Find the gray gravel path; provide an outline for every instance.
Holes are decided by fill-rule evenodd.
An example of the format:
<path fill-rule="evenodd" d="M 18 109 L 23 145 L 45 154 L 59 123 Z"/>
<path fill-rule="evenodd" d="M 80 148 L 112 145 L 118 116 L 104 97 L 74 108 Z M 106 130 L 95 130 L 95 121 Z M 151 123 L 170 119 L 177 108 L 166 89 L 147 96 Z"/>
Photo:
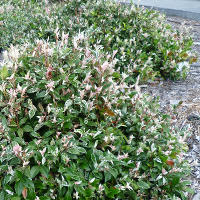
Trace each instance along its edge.
<path fill-rule="evenodd" d="M 192 26 L 193 30 L 192 32 L 193 34 L 194 45 L 193 45 L 192 49 L 197 52 L 198 57 L 198 61 L 191 66 L 191 69 L 186 80 L 174 81 L 162 81 L 152 82 L 142 87 L 142 91 L 149 93 L 153 96 L 160 97 L 161 110 L 170 110 L 170 107 L 174 106 L 181 102 L 183 103 L 178 106 L 176 116 L 177 120 L 176 124 L 179 128 L 183 128 L 190 127 L 191 131 L 191 136 L 187 140 L 189 150 L 187 153 L 186 158 L 189 162 L 192 168 L 192 171 L 190 179 L 193 181 L 191 186 L 195 191 L 195 195 L 192 197 L 188 197 L 189 199 L 194 200 L 200 200 L 200 21 L 189 20 L 178 17 L 167 17 L 166 23 L 171 24 L 174 29 L 179 29 L 181 25 L 184 21 L 186 26 Z"/>

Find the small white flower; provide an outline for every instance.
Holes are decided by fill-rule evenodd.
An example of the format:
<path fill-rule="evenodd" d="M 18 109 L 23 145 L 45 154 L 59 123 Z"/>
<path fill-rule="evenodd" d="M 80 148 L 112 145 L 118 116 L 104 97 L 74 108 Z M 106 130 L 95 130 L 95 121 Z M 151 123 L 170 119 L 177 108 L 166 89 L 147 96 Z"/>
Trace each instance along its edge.
<path fill-rule="evenodd" d="M 98 190 L 100 193 L 104 190 L 104 186 L 101 184 L 100 183 Z"/>
<path fill-rule="evenodd" d="M 140 147 L 137 151 L 137 155 L 138 155 L 143 152 L 143 149 Z"/>
<path fill-rule="evenodd" d="M 43 157 L 46 151 L 46 147 L 41 151 L 42 150 L 38 151 L 41 153 L 42 157 Z"/>
<path fill-rule="evenodd" d="M 114 151 L 116 150 L 116 147 L 112 145 L 110 145 L 111 150 Z"/>
<path fill-rule="evenodd" d="M 103 72 L 109 67 L 109 63 L 107 62 L 108 61 L 104 62 L 102 66 L 101 67 L 101 68 Z"/>
<path fill-rule="evenodd" d="M 93 183 L 95 180 L 95 178 L 92 178 L 89 182 L 89 183 Z"/>
<path fill-rule="evenodd" d="M 70 160 L 69 157 L 66 157 L 66 163 L 68 164 Z"/>
<path fill-rule="evenodd" d="M 114 137 L 112 133 L 110 136 L 110 139 L 113 143 L 115 139 L 115 135 Z"/>
<path fill-rule="evenodd" d="M 91 88 L 91 85 L 89 85 L 87 84 L 85 89 L 88 90 L 92 89 Z"/>
<path fill-rule="evenodd" d="M 83 182 L 81 181 L 77 181 L 73 184 L 78 185 L 79 185 Z"/>
<path fill-rule="evenodd" d="M 162 174 L 165 175 L 168 173 L 163 167 L 162 170 Z"/>
<path fill-rule="evenodd" d="M 83 99 L 85 94 L 85 92 L 86 91 L 82 90 L 81 89 L 80 94 L 81 99 Z"/>
<path fill-rule="evenodd" d="M 52 121 L 54 123 L 56 123 L 57 122 L 56 117 L 55 115 Z"/>
<path fill-rule="evenodd" d="M 29 163 L 29 161 L 25 162 L 23 162 L 23 167 L 27 166 Z"/>
<path fill-rule="evenodd" d="M 141 162 L 140 161 L 136 163 L 136 169 L 135 167 L 134 171 L 140 170 L 139 169 Z"/>
<path fill-rule="evenodd" d="M 79 199 L 80 198 L 78 194 L 80 193 L 77 192 L 75 193 L 74 194 L 75 199 Z"/>
<path fill-rule="evenodd" d="M 132 144 L 131 143 L 134 137 L 132 134 L 129 138 L 128 143 L 128 144 Z"/>
<path fill-rule="evenodd" d="M 118 160 L 120 160 L 128 158 L 128 153 L 127 153 L 123 155 L 118 155 L 118 158 L 117 156 Z"/>
<path fill-rule="evenodd" d="M 101 92 L 102 88 L 102 85 L 101 87 L 97 87 L 95 88 L 96 90 L 96 94 L 99 94 Z"/>
<path fill-rule="evenodd" d="M 147 33 L 144 33 L 143 35 L 146 39 L 149 35 Z"/>
<path fill-rule="evenodd" d="M 38 146 L 40 143 L 41 143 L 41 139 L 35 142 Z"/>
<path fill-rule="evenodd" d="M 19 49 L 18 48 L 13 46 L 12 44 L 9 52 L 9 58 L 10 56 L 12 60 L 13 59 L 15 62 L 19 57 L 20 56 Z"/>
<path fill-rule="evenodd" d="M 15 193 L 11 192 L 13 191 L 7 190 L 6 191 L 8 194 L 13 195 Z"/>
<path fill-rule="evenodd" d="M 151 146 L 151 150 L 153 153 L 156 149 L 154 142 Z"/>
<path fill-rule="evenodd" d="M 28 71 L 24 78 L 26 79 L 24 80 L 29 80 L 30 78 L 30 71 Z"/>
<path fill-rule="evenodd" d="M 109 138 L 107 137 L 109 136 L 106 136 L 105 135 L 104 140 L 107 144 Z"/>
<path fill-rule="evenodd" d="M 21 146 L 17 144 L 18 145 L 16 145 L 13 147 L 13 151 L 17 157 L 22 151 L 22 147 Z"/>
<path fill-rule="evenodd" d="M 2 7 L 0 7 L 0 14 L 3 14 L 4 12 L 4 8 Z"/>
<path fill-rule="evenodd" d="M 194 166 L 198 166 L 199 164 L 197 159 L 195 159 L 192 164 Z"/>
<path fill-rule="evenodd" d="M 120 184 L 119 189 L 121 190 L 125 190 L 126 189 L 125 186 L 121 186 Z"/>
<path fill-rule="evenodd" d="M 160 174 L 156 179 L 156 181 L 162 178 L 163 178 L 162 174 Z"/>
<path fill-rule="evenodd" d="M 39 118 L 38 123 L 42 123 L 44 121 L 45 117 L 46 116 L 37 116 L 38 120 Z"/>
<path fill-rule="evenodd" d="M 46 85 L 46 88 L 53 92 L 53 90 L 55 86 L 54 85 L 54 81 L 52 81 Z"/>
<path fill-rule="evenodd" d="M 131 184 L 127 182 L 126 186 L 124 187 L 129 190 L 133 190 L 133 188 L 129 185 Z"/>

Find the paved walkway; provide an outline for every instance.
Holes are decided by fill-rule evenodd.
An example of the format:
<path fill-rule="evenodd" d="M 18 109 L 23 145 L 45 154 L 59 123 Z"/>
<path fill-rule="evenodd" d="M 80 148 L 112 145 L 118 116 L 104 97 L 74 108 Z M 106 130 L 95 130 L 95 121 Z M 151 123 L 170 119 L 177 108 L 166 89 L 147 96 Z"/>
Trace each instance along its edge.
<path fill-rule="evenodd" d="M 164 8 L 179 10 L 187 11 L 191 12 L 195 12 L 200 14 L 200 1 L 198 0 L 141 0 L 140 3 L 140 4 L 144 5 L 157 7 Z M 137 2 L 139 0 L 134 0 L 134 2 Z"/>
<path fill-rule="evenodd" d="M 182 17 L 196 20 L 200 20 L 200 0 L 131 0 L 136 4 L 140 3 L 138 4 L 143 5 L 149 7 L 154 7 L 152 8 L 157 9 L 164 12 L 169 15 L 178 16 Z M 132 1 L 130 0 L 119 0 L 119 1 L 128 3 Z"/>

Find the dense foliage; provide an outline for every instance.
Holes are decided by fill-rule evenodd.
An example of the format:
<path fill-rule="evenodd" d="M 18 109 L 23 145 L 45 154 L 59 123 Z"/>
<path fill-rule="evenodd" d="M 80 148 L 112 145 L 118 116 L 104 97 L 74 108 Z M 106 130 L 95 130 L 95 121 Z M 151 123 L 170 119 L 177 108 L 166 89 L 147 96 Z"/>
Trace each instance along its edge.
<path fill-rule="evenodd" d="M 57 4 L 53 3 L 49 4 L 42 1 L 12 1 L 14 0 L 0 3 L 2 5 L 0 9 L 1 14 L 0 19 L 1 23 L 0 36 L 0 47 L 3 48 L 12 44 L 22 44 L 28 41 L 34 42 L 36 38 L 54 40 L 54 30 L 58 27 L 59 29 L 69 33 L 71 38 L 77 31 L 90 31 L 89 41 L 91 46 L 95 46 L 97 44 L 102 45 L 105 51 L 111 53 L 115 50 L 117 50 L 116 56 L 119 61 L 115 68 L 120 68 L 121 72 L 127 70 L 135 77 L 141 73 L 141 79 L 146 80 L 160 75 L 166 78 L 181 78 L 186 76 L 189 66 L 183 62 L 189 59 L 191 63 L 194 59 L 191 51 L 192 40 L 187 30 L 177 31 L 172 30 L 170 26 L 164 23 L 164 17 L 155 11 L 139 8 L 135 6 L 129 7 L 119 4 L 101 0 L 81 1 L 68 1 Z"/>
<path fill-rule="evenodd" d="M 73 48 L 68 47 L 68 35 L 62 33 L 62 39 L 56 43 L 50 43 L 38 40 L 36 47 L 27 47 L 21 52 L 13 47 L 10 53 L 9 68 L 3 67 L 1 71 L 0 88 L 1 109 L 0 136 L 1 152 L 0 161 L 1 199 L 7 199 L 23 196 L 28 199 L 33 199 L 37 196 L 41 199 L 79 199 L 112 199 L 116 198 L 121 199 L 164 199 L 178 197 L 184 199 L 184 191 L 187 183 L 181 179 L 187 172 L 182 153 L 184 146 L 180 141 L 182 136 L 170 127 L 170 119 L 158 111 L 157 104 L 142 96 L 136 86 L 126 85 L 127 75 L 116 70 L 115 65 L 117 61 L 114 54 L 103 55 L 98 46 L 94 50 L 87 46 L 87 38 L 81 33 L 74 38 Z"/>
<path fill-rule="evenodd" d="M 133 199 L 137 200 L 144 199 L 187 199 L 187 195 L 190 190 L 186 178 L 189 173 L 188 166 L 184 159 L 184 153 L 187 149 L 184 139 L 187 133 L 176 130 L 171 124 L 173 120 L 170 116 L 160 112 L 158 103 L 149 97 L 141 94 L 138 84 L 140 79 L 145 80 L 156 75 L 180 77 L 186 72 L 179 69 L 179 63 L 187 59 L 192 55 L 190 51 L 191 39 L 180 32 L 173 32 L 169 26 L 164 25 L 162 17 L 156 12 L 138 8 L 134 6 L 130 9 L 113 3 L 93 0 L 89 1 L 53 1 L 43 1 L 13 0 L 0 3 L 0 27 L 0 44 L 2 48 L 10 47 L 4 54 L 5 59 L 0 70 L 0 200 L 19 200 L 23 198 L 28 200 L 71 199 L 100 199 Z"/>

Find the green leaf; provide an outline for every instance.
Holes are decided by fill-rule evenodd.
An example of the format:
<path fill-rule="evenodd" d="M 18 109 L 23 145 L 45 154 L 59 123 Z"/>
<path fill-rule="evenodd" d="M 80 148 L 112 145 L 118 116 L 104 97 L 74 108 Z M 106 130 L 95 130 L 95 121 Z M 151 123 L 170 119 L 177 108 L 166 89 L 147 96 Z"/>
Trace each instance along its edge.
<path fill-rule="evenodd" d="M 38 91 L 40 89 L 38 88 L 31 88 L 27 90 L 27 93 L 34 93 Z"/>
<path fill-rule="evenodd" d="M 34 129 L 35 132 L 39 130 L 44 124 L 42 123 L 38 124 L 37 124 Z"/>
<path fill-rule="evenodd" d="M 49 173 L 49 169 L 45 166 L 40 166 L 40 170 L 41 174 L 47 178 L 48 178 Z"/>
<path fill-rule="evenodd" d="M 27 119 L 28 118 L 22 118 L 19 123 L 20 126 L 26 123 Z"/>
<path fill-rule="evenodd" d="M 77 147 L 72 147 L 68 149 L 68 152 L 72 154 L 76 154 L 77 155 L 86 153 L 86 151 L 84 148 L 80 147 L 79 147 L 75 146 Z"/>
<path fill-rule="evenodd" d="M 143 181 L 139 181 L 137 184 L 139 188 L 144 189 L 149 189 L 150 187 L 151 186 L 147 183 Z"/>
<path fill-rule="evenodd" d="M 43 196 L 44 197 L 40 197 L 40 200 L 51 200 L 51 198 Z"/>
<path fill-rule="evenodd" d="M 9 174 L 5 176 L 4 175 L 3 184 L 7 185 L 5 184 L 9 183 L 12 179 L 12 175 Z"/>
<path fill-rule="evenodd" d="M 119 79 L 121 76 L 119 73 L 115 72 L 112 74 L 113 77 Z"/>
<path fill-rule="evenodd" d="M 15 186 L 15 190 L 18 196 L 20 196 L 24 187 L 23 183 L 20 181 L 16 183 Z"/>
<path fill-rule="evenodd" d="M 66 196 L 65 194 L 65 199 L 68 200 L 72 200 L 72 196 L 73 188 L 72 186 L 69 186 L 67 192 Z"/>
<path fill-rule="evenodd" d="M 185 187 L 185 192 L 187 192 L 191 194 L 194 194 L 195 193 L 194 189 L 192 189 L 189 187 Z"/>
<path fill-rule="evenodd" d="M 32 108 L 34 109 L 29 110 L 29 117 L 30 119 L 34 117 L 35 114 L 37 109 L 36 109 Z"/>
<path fill-rule="evenodd" d="M 68 122 L 64 123 L 63 127 L 66 129 L 70 129 L 74 126 L 73 125 L 71 122 Z"/>
<path fill-rule="evenodd" d="M 50 136 L 55 133 L 55 130 L 51 130 L 47 131 L 44 135 L 45 139 L 46 138 Z"/>
<path fill-rule="evenodd" d="M 30 111 L 29 109 L 29 117 L 30 119 L 33 118 L 33 117 L 35 114 L 37 110 L 37 109 L 33 104 L 31 99 L 28 99 L 28 103 Z"/>
<path fill-rule="evenodd" d="M 104 172 L 105 176 L 105 182 L 109 181 L 112 177 L 112 175 L 108 172 Z"/>
<path fill-rule="evenodd" d="M 0 199 L 3 200 L 5 199 L 5 196 L 4 191 L 1 191 L 0 194 Z"/>
<path fill-rule="evenodd" d="M 19 197 L 12 197 L 11 200 L 21 200 L 21 198 Z"/>
<path fill-rule="evenodd" d="M 6 120 L 5 116 L 1 116 L 2 124 L 5 129 L 7 126 L 7 118 Z"/>
<path fill-rule="evenodd" d="M 110 168 L 109 171 L 115 179 L 116 177 L 117 179 L 118 171 L 119 170 L 112 168 Z"/>
<path fill-rule="evenodd" d="M 70 99 L 66 101 L 64 107 L 64 112 L 71 106 L 73 102 L 72 103 L 72 99 L 71 101 Z"/>
<path fill-rule="evenodd" d="M 21 128 L 20 127 L 17 131 L 18 136 L 21 138 L 23 137 L 23 129 Z"/>
<path fill-rule="evenodd" d="M 119 192 L 120 194 L 120 190 L 114 187 L 109 187 L 111 188 L 105 187 L 105 192 L 107 196 L 108 197 L 113 199 L 114 197 L 115 199 L 115 194 L 116 196 Z"/>
<path fill-rule="evenodd" d="M 27 125 L 23 127 L 24 132 L 32 132 L 33 130 L 33 128 L 29 125 Z"/>
<path fill-rule="evenodd" d="M 38 174 L 40 171 L 40 166 L 33 166 L 30 171 L 30 177 L 33 178 L 38 175 Z"/>
<path fill-rule="evenodd" d="M 41 136 L 36 132 L 34 131 L 30 133 L 33 137 L 40 138 Z"/>
<path fill-rule="evenodd" d="M 43 92 L 37 93 L 37 98 L 41 98 L 46 96 L 46 91 L 41 91 Z"/>
<path fill-rule="evenodd" d="M 1 76 L 2 80 L 6 79 L 8 76 L 8 68 L 5 66 L 4 65 L 0 71 Z"/>

